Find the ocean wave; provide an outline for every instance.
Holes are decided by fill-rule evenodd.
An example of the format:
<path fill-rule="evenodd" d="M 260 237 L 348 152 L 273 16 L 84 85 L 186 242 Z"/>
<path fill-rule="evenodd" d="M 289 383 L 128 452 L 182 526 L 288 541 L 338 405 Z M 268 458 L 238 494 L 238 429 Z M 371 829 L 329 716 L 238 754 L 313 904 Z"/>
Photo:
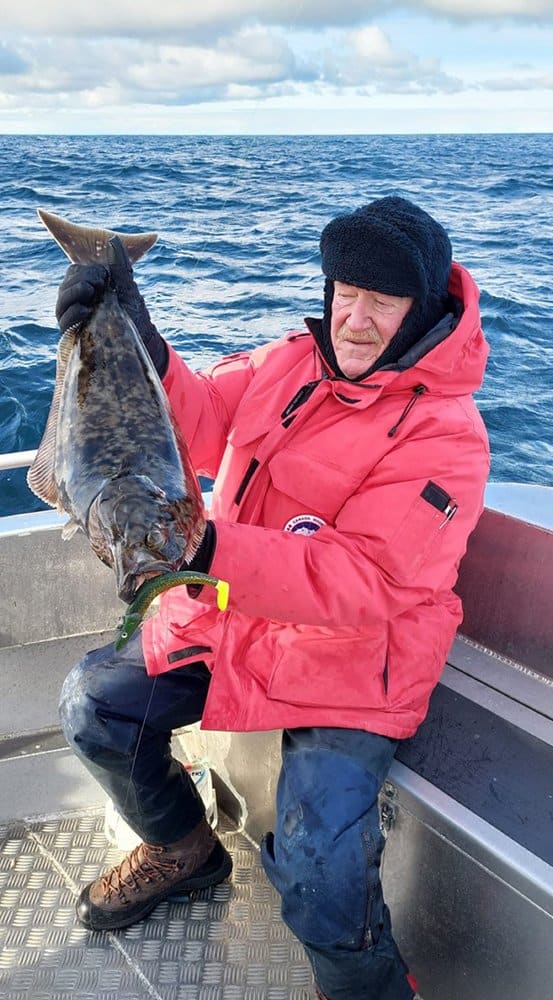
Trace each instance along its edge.
<path fill-rule="evenodd" d="M 40 439 L 52 394 L 58 334 L 54 314 L 56 289 L 69 263 L 37 219 L 36 208 L 44 207 L 75 221 L 130 231 L 157 231 L 158 242 L 136 267 L 136 277 L 156 323 L 196 368 L 212 363 L 221 354 L 244 349 L 303 325 L 303 316 L 321 314 L 323 289 L 318 250 L 319 233 L 330 217 L 377 197 L 395 193 L 411 198 L 442 220 L 451 235 L 456 258 L 469 268 L 480 288 L 483 326 L 492 348 L 485 380 L 477 399 L 491 436 L 493 479 L 550 482 L 553 406 L 551 384 L 553 302 L 550 293 L 553 164 L 551 136 L 447 136 L 182 136 L 0 137 L 2 157 L 0 255 L 0 430 L 3 450 L 34 448 Z M 35 507 L 19 471 L 0 477 L 1 514 Z"/>

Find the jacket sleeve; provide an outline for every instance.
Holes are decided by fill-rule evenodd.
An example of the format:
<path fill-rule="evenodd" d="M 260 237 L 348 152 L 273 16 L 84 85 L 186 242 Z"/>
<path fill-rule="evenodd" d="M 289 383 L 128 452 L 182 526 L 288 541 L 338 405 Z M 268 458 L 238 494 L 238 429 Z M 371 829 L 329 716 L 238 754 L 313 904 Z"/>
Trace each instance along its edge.
<path fill-rule="evenodd" d="M 420 433 L 397 444 L 344 504 L 333 527 L 325 526 L 309 537 L 273 529 L 216 521 L 217 545 L 210 573 L 230 581 L 230 607 L 247 614 L 290 623 L 333 627 L 370 625 L 378 621 L 388 620 L 454 586 L 459 562 L 483 508 L 483 493 L 489 469 L 489 454 L 486 437 L 478 428 L 468 434 Z M 202 600 L 214 601 L 205 588 Z"/>
<path fill-rule="evenodd" d="M 263 348 L 250 353 L 237 353 L 226 357 L 205 372 L 193 372 L 173 349 L 169 346 L 169 364 L 163 383 L 175 421 L 186 442 L 196 472 L 215 479 L 226 444 L 226 439 L 235 411 L 255 372 L 263 357 Z"/>

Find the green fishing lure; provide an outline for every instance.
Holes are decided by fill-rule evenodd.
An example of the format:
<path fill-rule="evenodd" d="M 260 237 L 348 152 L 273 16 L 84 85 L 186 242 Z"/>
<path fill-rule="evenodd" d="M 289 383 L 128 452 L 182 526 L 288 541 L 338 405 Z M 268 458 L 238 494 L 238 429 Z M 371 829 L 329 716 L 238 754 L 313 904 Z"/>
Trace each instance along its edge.
<path fill-rule="evenodd" d="M 192 571 L 180 571 L 172 573 L 162 574 L 147 580 L 140 586 L 133 601 L 129 605 L 121 621 L 117 637 L 115 641 L 115 649 L 119 650 L 124 646 L 142 622 L 149 606 L 158 595 L 167 590 L 177 586 L 188 585 L 207 585 L 214 586 L 217 591 L 217 605 L 220 611 L 226 610 L 229 597 L 229 583 L 204 573 L 196 573 Z"/>

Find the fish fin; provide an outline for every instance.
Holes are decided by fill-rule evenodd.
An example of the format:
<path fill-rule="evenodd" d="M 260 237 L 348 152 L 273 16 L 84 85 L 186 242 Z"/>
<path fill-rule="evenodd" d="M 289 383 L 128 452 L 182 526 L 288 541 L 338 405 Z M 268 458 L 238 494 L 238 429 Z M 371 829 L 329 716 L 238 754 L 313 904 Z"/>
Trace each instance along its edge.
<path fill-rule="evenodd" d="M 50 506 L 62 511 L 55 475 L 55 462 L 58 416 L 68 359 L 77 339 L 75 333 L 69 331 L 61 338 L 58 349 L 55 387 L 46 426 L 36 456 L 27 473 L 27 483 L 32 492 Z"/>
<path fill-rule="evenodd" d="M 185 562 L 189 563 L 196 554 L 203 540 L 206 528 L 205 520 L 203 516 L 202 516 L 195 528 L 193 533 L 189 539 L 185 550 L 184 557 Z"/>
<path fill-rule="evenodd" d="M 129 234 L 75 224 L 42 209 L 37 209 L 38 216 L 72 263 L 108 263 L 107 249 L 109 241 L 115 236 L 119 237 L 126 247 L 130 261 L 134 264 L 138 260 L 153 246 L 158 237 L 156 233 Z"/>
<path fill-rule="evenodd" d="M 62 529 L 61 536 L 64 541 L 71 539 L 75 533 L 79 530 L 81 526 L 75 521 L 71 519 L 64 525 Z"/>

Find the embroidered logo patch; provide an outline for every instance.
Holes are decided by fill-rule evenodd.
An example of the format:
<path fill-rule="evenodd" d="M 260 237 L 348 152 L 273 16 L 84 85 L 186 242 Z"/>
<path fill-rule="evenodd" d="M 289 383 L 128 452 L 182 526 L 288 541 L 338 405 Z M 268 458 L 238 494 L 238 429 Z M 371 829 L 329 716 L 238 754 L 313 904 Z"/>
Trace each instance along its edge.
<path fill-rule="evenodd" d="M 284 527 L 284 531 L 305 535 L 310 535 L 317 531 L 322 526 L 326 524 L 324 520 L 313 514 L 301 514 L 289 520 Z"/>

